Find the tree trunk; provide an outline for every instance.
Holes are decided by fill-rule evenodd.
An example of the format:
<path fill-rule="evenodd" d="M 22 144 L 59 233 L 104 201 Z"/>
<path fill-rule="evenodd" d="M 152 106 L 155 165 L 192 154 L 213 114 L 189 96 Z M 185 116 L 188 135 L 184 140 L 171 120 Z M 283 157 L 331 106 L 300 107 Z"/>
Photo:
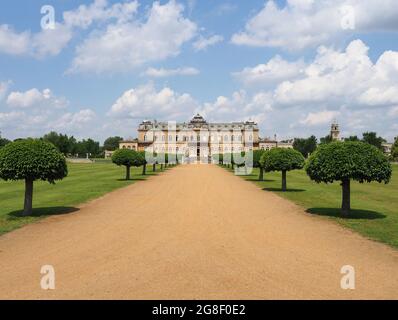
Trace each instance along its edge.
<path fill-rule="evenodd" d="M 153 172 L 156 172 L 156 164 L 153 164 Z"/>
<path fill-rule="evenodd" d="M 146 175 L 146 164 L 143 165 L 143 170 L 142 175 Z"/>
<path fill-rule="evenodd" d="M 286 170 L 283 170 L 282 173 L 282 190 L 284 193 L 287 189 L 286 174 Z"/>
<path fill-rule="evenodd" d="M 163 169 L 163 164 L 161 164 L 161 172 Z"/>
<path fill-rule="evenodd" d="M 33 194 L 33 180 L 31 180 L 25 179 L 25 194 L 24 205 L 23 216 L 28 216 L 32 214 L 32 210 Z"/>
<path fill-rule="evenodd" d="M 348 215 L 351 209 L 350 202 L 350 179 L 346 179 L 341 182 L 342 189 L 342 215 L 344 216 Z"/>
<path fill-rule="evenodd" d="M 264 171 L 262 167 L 260 167 L 259 180 L 259 181 L 263 181 L 264 179 Z"/>
<path fill-rule="evenodd" d="M 130 166 L 126 166 L 126 180 L 130 180 Z"/>
<path fill-rule="evenodd" d="M 234 163 L 230 164 L 232 165 L 232 169 L 234 169 Z"/>

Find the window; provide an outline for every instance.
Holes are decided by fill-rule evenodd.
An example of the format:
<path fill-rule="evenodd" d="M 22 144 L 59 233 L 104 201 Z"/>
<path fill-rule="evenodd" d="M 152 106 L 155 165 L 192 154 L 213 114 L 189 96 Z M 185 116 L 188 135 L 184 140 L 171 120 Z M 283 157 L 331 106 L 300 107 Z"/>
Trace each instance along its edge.
<path fill-rule="evenodd" d="M 228 141 L 228 136 L 226 134 L 224 137 L 224 141 Z"/>

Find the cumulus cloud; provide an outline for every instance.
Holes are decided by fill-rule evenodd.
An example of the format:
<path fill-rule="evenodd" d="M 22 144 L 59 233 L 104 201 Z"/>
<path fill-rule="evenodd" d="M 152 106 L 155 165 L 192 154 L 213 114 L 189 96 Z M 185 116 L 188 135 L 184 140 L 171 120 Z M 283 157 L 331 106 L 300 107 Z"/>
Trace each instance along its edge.
<path fill-rule="evenodd" d="M 1 81 L 0 84 L 0 101 L 4 98 L 9 89 L 10 86 L 12 82 L 9 80 L 7 81 Z"/>
<path fill-rule="evenodd" d="M 58 130 L 69 131 L 72 129 L 75 130 L 80 130 L 94 119 L 96 115 L 94 111 L 90 109 L 84 109 L 74 113 L 70 112 L 64 114 L 59 118 L 52 122 L 52 127 Z"/>
<path fill-rule="evenodd" d="M 107 0 L 96 0 L 89 5 L 80 5 L 77 9 L 64 12 L 63 17 L 65 25 L 69 27 L 77 27 L 85 29 L 87 28 L 96 22 L 104 22 L 113 19 L 120 23 L 123 23 L 132 19 L 137 12 L 139 4 L 137 0 L 120 3 L 116 3 L 109 7 Z"/>
<path fill-rule="evenodd" d="M 324 110 L 326 111 L 314 112 L 310 112 L 304 119 L 299 122 L 303 124 L 311 126 L 322 125 L 330 124 L 339 114 L 340 116 L 340 112 L 336 111 L 328 111 Z"/>
<path fill-rule="evenodd" d="M 193 43 L 193 46 L 196 51 L 206 50 L 209 47 L 217 44 L 218 43 L 223 41 L 224 39 L 222 36 L 218 35 L 214 35 L 207 38 L 206 38 L 201 35 L 200 35 L 198 39 Z"/>
<path fill-rule="evenodd" d="M 48 132 L 53 130 L 77 136 L 92 136 L 99 135 L 98 119 L 94 111 L 88 108 L 75 110 L 69 110 L 69 101 L 64 97 L 55 95 L 50 89 L 41 90 L 35 88 L 25 91 L 14 91 L 8 94 L 4 102 L 9 109 L 0 113 L 0 127 L 3 135 L 10 139 L 28 137 L 38 137 Z"/>
<path fill-rule="evenodd" d="M 193 113 L 198 103 L 187 93 L 180 94 L 170 88 L 166 87 L 158 91 L 156 89 L 152 83 L 128 90 L 121 95 L 112 106 L 108 114 L 114 118 L 145 119 L 160 119 L 173 121 L 184 120 L 188 119 Z"/>
<path fill-rule="evenodd" d="M 125 71 L 133 69 L 149 62 L 158 61 L 171 57 L 176 56 L 180 53 L 181 46 L 195 36 L 197 29 L 196 24 L 183 16 L 183 6 L 172 0 L 162 6 L 158 1 L 154 3 L 147 14 L 147 18 L 144 22 L 134 21 L 120 22 L 107 25 L 106 30 L 93 32 L 89 38 L 87 39 L 77 48 L 70 72 L 92 72 L 96 73 Z"/>
<path fill-rule="evenodd" d="M 214 102 L 208 102 L 201 105 L 196 111 L 200 113 L 209 120 L 218 122 L 233 121 L 252 120 L 261 123 L 265 120 L 267 113 L 272 110 L 271 104 L 272 100 L 270 94 L 261 92 L 250 97 L 243 89 L 239 91 L 235 91 L 230 97 L 220 96 L 216 98 Z"/>
<path fill-rule="evenodd" d="M 279 7 L 275 1 L 271 0 L 265 3 L 264 7 L 247 22 L 244 30 L 233 35 L 231 40 L 234 44 L 263 47 L 278 47 L 287 50 L 296 50 L 320 45 L 333 40 L 347 32 L 346 26 L 355 28 L 347 31 L 359 33 L 383 30 L 398 30 L 398 15 L 397 4 L 395 0 L 337 0 L 333 1 L 325 0 L 288 0 L 284 6 Z"/>
<path fill-rule="evenodd" d="M 149 68 L 142 74 L 149 77 L 158 78 L 168 77 L 175 76 L 192 76 L 197 75 L 201 72 L 197 69 L 192 67 L 182 67 L 184 68 L 168 69 L 161 68 L 159 69 L 153 68 Z"/>
<path fill-rule="evenodd" d="M 56 24 L 54 29 L 44 29 L 38 32 L 34 33 L 27 31 L 18 32 L 8 25 L 4 24 L 0 26 L 0 52 L 13 55 L 27 55 L 39 58 L 58 55 L 69 43 L 73 37 L 74 32 L 77 28 L 86 29 L 94 23 L 115 20 L 118 24 L 131 20 L 138 8 L 138 1 L 133 1 L 122 3 L 116 3 L 110 6 L 107 0 L 96 0 L 89 5 L 81 5 L 75 10 L 67 11 L 63 13 L 63 21 Z"/>
<path fill-rule="evenodd" d="M 50 89 L 45 89 L 40 91 L 36 88 L 34 88 L 24 92 L 15 91 L 10 93 L 7 99 L 7 103 L 10 107 L 17 108 L 53 108 L 58 109 L 66 107 L 68 103 L 67 99 L 63 97 L 58 97 L 53 94 Z"/>
<path fill-rule="evenodd" d="M 277 55 L 265 64 L 260 64 L 254 67 L 245 67 L 242 71 L 231 74 L 244 84 L 247 85 L 265 85 L 274 84 L 280 82 L 284 80 L 290 80 L 294 79 L 303 74 L 305 67 L 306 67 L 304 61 L 290 62 L 283 59 L 278 55 Z"/>
<path fill-rule="evenodd" d="M 398 86 L 396 80 L 398 76 L 398 52 L 389 51 L 382 54 L 374 64 L 368 56 L 368 47 L 360 40 L 355 40 L 350 43 L 344 52 L 321 46 L 314 61 L 308 65 L 302 77 L 298 79 L 281 82 L 275 89 L 274 97 L 277 103 L 285 105 L 311 103 L 320 103 L 339 106 L 348 105 L 352 107 L 365 106 L 380 107 L 398 104 Z"/>
<path fill-rule="evenodd" d="M 30 39 L 30 33 L 25 31 L 26 32 L 18 33 L 15 31 L 8 25 L 0 25 L 0 52 L 8 54 L 13 54 L 18 55 L 26 53 L 28 51 Z"/>

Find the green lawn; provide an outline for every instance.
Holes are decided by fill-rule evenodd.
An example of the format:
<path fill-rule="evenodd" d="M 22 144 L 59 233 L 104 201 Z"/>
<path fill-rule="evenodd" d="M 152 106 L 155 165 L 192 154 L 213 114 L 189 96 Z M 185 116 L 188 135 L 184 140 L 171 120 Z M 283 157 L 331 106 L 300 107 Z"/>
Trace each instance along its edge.
<path fill-rule="evenodd" d="M 152 171 L 152 166 L 147 166 L 147 176 L 142 176 L 142 168 L 131 168 L 131 180 L 127 181 L 123 180 L 125 176 L 125 167 L 120 167 L 108 162 L 100 162 L 102 163 L 84 164 L 76 164 L 68 163 L 69 174 L 67 178 L 52 185 L 48 183 L 39 181 L 34 183 L 33 216 L 29 217 L 21 217 L 20 214 L 23 206 L 24 190 L 24 184 L 22 181 L 10 182 L 0 181 L 0 234 L 2 234 L 49 215 L 64 214 L 71 212 L 76 211 L 75 206 L 89 200 L 97 198 L 111 191 L 128 185 L 154 174 Z"/>
<path fill-rule="evenodd" d="M 341 218 L 339 209 L 341 205 L 341 188 L 339 183 L 329 184 L 317 184 L 311 181 L 303 170 L 292 171 L 287 174 L 287 181 L 288 191 L 284 193 L 280 191 L 281 183 L 281 174 L 276 172 L 264 174 L 266 181 L 262 182 L 258 182 L 258 170 L 254 169 L 253 173 L 242 178 L 255 182 L 262 188 L 266 190 L 275 192 L 283 197 L 293 201 L 306 209 L 309 214 L 324 216 L 334 220 L 343 226 L 348 227 L 371 239 L 378 240 L 398 248 L 398 165 L 393 165 L 393 175 L 390 184 L 380 184 L 376 182 L 362 184 L 353 182 L 351 188 L 351 198 L 352 212 L 348 218 Z"/>

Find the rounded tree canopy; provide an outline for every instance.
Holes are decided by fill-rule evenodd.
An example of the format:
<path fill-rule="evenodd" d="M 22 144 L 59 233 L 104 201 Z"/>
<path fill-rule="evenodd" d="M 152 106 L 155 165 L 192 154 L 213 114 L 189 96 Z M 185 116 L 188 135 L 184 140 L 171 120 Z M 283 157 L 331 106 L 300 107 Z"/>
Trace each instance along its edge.
<path fill-rule="evenodd" d="M 139 151 L 138 154 L 139 154 L 139 158 L 138 160 L 141 164 L 139 165 L 143 165 L 148 164 L 147 159 L 147 153 L 144 151 Z M 151 161 L 150 155 L 148 153 L 148 160 Z M 152 162 L 148 162 L 151 164 L 152 164 Z"/>
<path fill-rule="evenodd" d="M 301 153 L 296 150 L 292 149 L 282 148 L 274 148 L 269 151 L 264 152 L 260 160 L 260 164 L 261 164 L 265 171 L 269 172 L 270 171 L 287 171 L 304 168 L 305 160 Z"/>
<path fill-rule="evenodd" d="M 259 150 L 254 150 L 253 153 L 253 167 L 255 168 L 259 168 L 261 166 L 260 161 L 260 160 L 262 156 L 266 151 L 261 149 Z"/>
<path fill-rule="evenodd" d="M 128 167 L 135 166 L 141 166 L 142 164 L 142 156 L 137 152 L 133 150 L 129 149 L 118 149 L 113 153 L 112 158 L 112 162 L 119 166 L 123 165 L 124 166 L 130 166 Z"/>
<path fill-rule="evenodd" d="M 310 156 L 309 161 L 306 167 L 306 171 L 312 180 L 319 182 L 331 183 L 335 181 L 341 181 L 347 179 L 352 179 L 361 182 L 361 183 L 375 181 L 388 183 L 391 177 L 392 171 L 391 165 L 382 152 L 375 147 L 367 143 L 359 142 L 332 142 L 332 143 L 319 146 L 317 150 Z"/>
<path fill-rule="evenodd" d="M 68 172 L 65 158 L 52 143 L 36 139 L 27 139 L 25 140 L 21 140 L 8 144 L 0 149 L 0 178 L 7 180 L 21 180 L 21 179 L 34 181 L 39 180 L 47 181 L 53 184 L 56 180 L 60 180 L 67 176 Z"/>

